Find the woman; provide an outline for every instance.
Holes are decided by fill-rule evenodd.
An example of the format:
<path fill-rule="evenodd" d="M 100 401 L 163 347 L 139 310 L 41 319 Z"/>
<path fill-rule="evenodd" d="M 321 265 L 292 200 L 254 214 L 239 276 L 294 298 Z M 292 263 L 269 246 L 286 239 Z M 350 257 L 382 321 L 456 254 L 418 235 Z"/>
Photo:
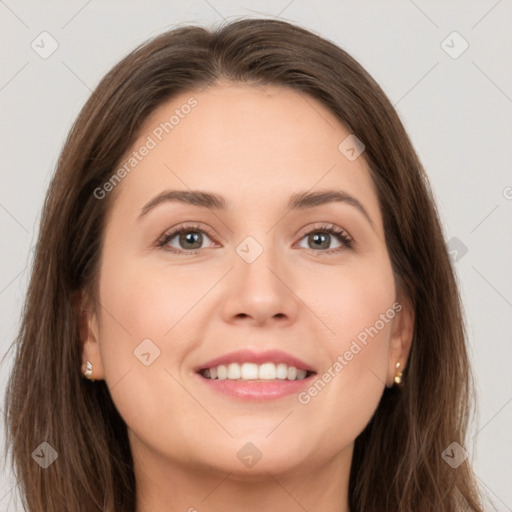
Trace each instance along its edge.
<path fill-rule="evenodd" d="M 106 75 L 83 108 L 67 139 L 45 202 L 33 272 L 5 403 L 5 418 L 14 469 L 29 511 L 76 511 L 245 510 L 428 511 L 483 510 L 464 444 L 473 392 L 460 299 L 428 180 L 401 122 L 383 91 L 362 67 L 342 49 L 310 32 L 280 20 L 239 20 L 211 32 L 199 27 L 183 27 L 160 35 L 135 49 Z"/>

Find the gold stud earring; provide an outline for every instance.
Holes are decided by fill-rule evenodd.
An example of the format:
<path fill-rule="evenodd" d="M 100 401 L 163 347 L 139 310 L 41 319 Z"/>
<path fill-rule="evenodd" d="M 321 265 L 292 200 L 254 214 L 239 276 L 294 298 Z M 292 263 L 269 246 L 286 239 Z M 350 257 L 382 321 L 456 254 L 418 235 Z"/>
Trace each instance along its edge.
<path fill-rule="evenodd" d="M 397 385 L 400 385 L 402 381 L 402 376 L 403 372 L 397 370 L 400 368 L 401 364 L 400 362 L 397 362 L 395 366 L 397 373 L 395 374 L 394 381 Z"/>
<path fill-rule="evenodd" d="M 91 378 L 93 370 L 93 366 L 91 362 L 89 361 L 87 361 L 85 367 L 84 376 L 88 379 L 94 382 L 95 379 L 93 379 Z"/>

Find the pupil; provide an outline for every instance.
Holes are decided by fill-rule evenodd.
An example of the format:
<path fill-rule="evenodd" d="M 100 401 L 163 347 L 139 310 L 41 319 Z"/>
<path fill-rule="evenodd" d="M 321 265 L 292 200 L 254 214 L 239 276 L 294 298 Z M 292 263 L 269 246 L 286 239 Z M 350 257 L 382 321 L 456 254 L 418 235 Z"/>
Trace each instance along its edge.
<path fill-rule="evenodd" d="M 193 243 L 199 241 L 198 245 L 193 247 L 188 247 L 193 249 L 197 248 L 200 248 L 201 246 L 200 233 L 194 232 L 190 232 L 182 234 L 181 238 L 181 242 Z"/>
<path fill-rule="evenodd" d="M 322 234 L 317 234 L 319 233 L 312 235 L 314 243 L 318 248 L 321 244 L 322 246 L 322 240 L 320 239 L 323 239 L 323 245 L 322 248 L 328 248 L 329 243 L 325 241 L 328 240 L 328 236 L 330 235 Z M 320 244 L 316 243 L 320 240 Z"/>

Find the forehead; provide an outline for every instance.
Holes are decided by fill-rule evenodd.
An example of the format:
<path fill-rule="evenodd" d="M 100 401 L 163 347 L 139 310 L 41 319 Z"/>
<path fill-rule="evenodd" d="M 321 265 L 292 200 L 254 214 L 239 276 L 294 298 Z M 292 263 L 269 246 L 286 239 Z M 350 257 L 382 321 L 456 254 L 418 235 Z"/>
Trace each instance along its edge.
<path fill-rule="evenodd" d="M 292 193 L 319 188 L 340 188 L 361 200 L 376 222 L 380 223 L 376 191 L 363 156 L 351 161 L 338 148 L 351 134 L 335 115 L 319 101 L 301 92 L 280 86 L 237 84 L 222 82 L 203 90 L 193 90 L 179 94 L 161 105 L 147 118 L 136 140 L 122 162 L 126 162 L 134 152 L 140 155 L 131 157 L 133 165 L 116 192 L 127 191 L 120 196 L 121 202 L 140 207 L 152 196 L 167 188 L 178 189 L 198 189 L 225 195 L 229 204 L 235 207 L 246 206 L 249 199 L 253 208 L 261 208 L 287 201 Z"/>
<path fill-rule="evenodd" d="M 217 161 L 239 162 L 240 157 L 245 159 L 252 155 L 260 162 L 274 163 L 283 158 L 287 161 L 308 159 L 313 162 L 329 154 L 338 156 L 340 137 L 346 138 L 350 134 L 333 113 L 316 100 L 303 93 L 285 87 L 272 85 L 234 84 L 222 82 L 205 90 L 183 93 L 157 108 L 145 122 L 140 139 L 151 133 L 157 142 L 172 148 L 176 156 L 186 153 L 190 163 L 212 157 Z M 244 167 L 250 167 L 246 159 Z"/>

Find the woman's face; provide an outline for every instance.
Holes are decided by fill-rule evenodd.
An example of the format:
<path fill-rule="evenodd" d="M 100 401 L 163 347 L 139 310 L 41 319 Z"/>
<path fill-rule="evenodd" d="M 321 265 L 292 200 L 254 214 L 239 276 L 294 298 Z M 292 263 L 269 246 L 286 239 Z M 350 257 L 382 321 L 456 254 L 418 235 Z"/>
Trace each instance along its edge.
<path fill-rule="evenodd" d="M 350 460 L 353 442 L 370 420 L 386 386 L 392 386 L 396 361 L 406 362 L 413 318 L 396 293 L 376 191 L 357 143 L 331 112 L 314 99 L 291 89 L 221 83 L 212 88 L 179 95 L 153 112 L 130 151 L 118 168 L 125 166 L 96 196 L 114 194 L 115 199 L 108 217 L 100 265 L 99 297 L 90 320 L 83 356 L 94 363 L 94 379 L 105 379 L 116 407 L 127 425 L 134 457 L 149 467 L 152 461 L 179 466 L 230 471 L 241 476 L 270 471 L 311 470 L 334 459 Z M 226 360 L 237 363 L 249 380 L 208 378 L 198 373 L 209 362 L 242 349 L 250 352 Z M 293 381 L 292 357 L 301 361 L 296 367 L 316 372 L 303 380 Z M 350 200 L 323 200 L 318 194 L 334 190 Z M 226 368 L 237 378 L 237 365 Z M 165 236 L 184 226 L 183 234 Z M 272 365 L 254 366 L 258 363 L 275 362 L 275 376 Z M 224 377 L 224 369 L 217 367 L 218 376 Z M 328 233 L 329 226 L 342 233 Z"/>

